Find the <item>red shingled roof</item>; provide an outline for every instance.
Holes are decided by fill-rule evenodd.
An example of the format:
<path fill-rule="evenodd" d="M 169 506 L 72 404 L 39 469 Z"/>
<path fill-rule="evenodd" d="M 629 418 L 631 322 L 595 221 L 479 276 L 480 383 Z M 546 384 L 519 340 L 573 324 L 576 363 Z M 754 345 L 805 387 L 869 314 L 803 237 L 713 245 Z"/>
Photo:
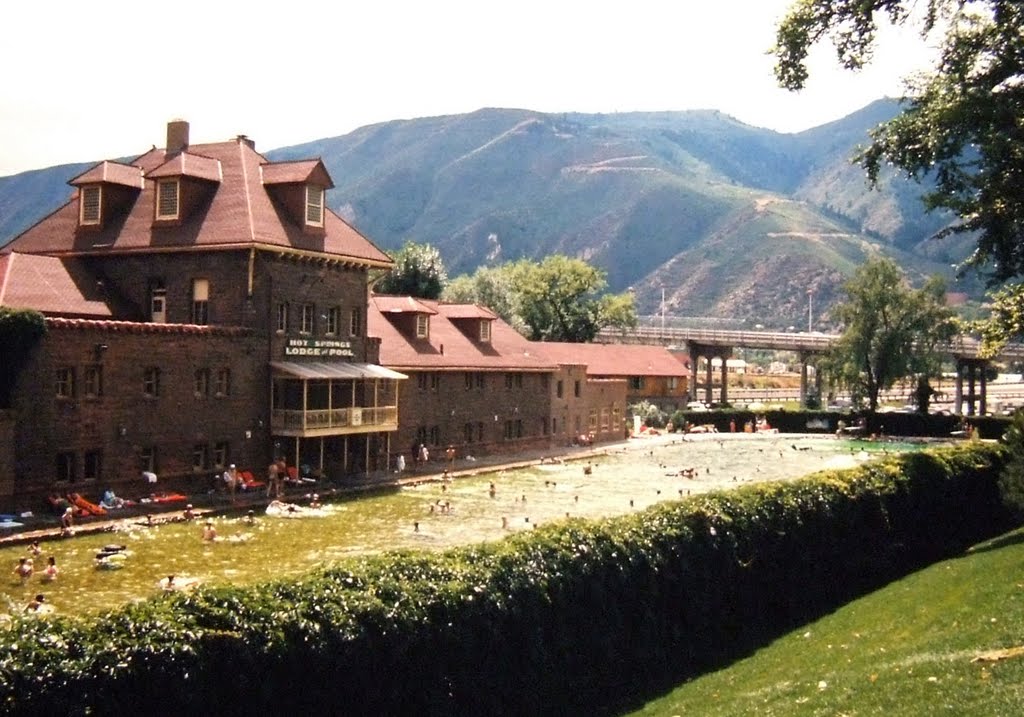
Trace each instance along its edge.
<path fill-rule="evenodd" d="M 475 304 L 439 304 L 438 309 L 445 317 L 456 320 L 465 319 L 472 319 L 493 320 L 498 318 L 497 314 L 486 308 Z"/>
<path fill-rule="evenodd" d="M 317 159 L 290 161 L 264 164 L 261 167 L 263 185 L 312 183 L 329 188 L 333 188 L 334 184 L 321 160 Z"/>
<path fill-rule="evenodd" d="M 98 285 L 93 274 L 83 268 L 77 260 L 12 253 L 0 254 L 0 306 L 18 309 L 33 309 L 49 316 L 82 317 L 109 319 L 114 313 L 102 294 L 102 285 Z"/>
<path fill-rule="evenodd" d="M 464 305 L 447 305 L 434 301 L 407 297 L 373 296 L 368 307 L 368 334 L 381 339 L 380 364 L 398 370 L 426 369 L 460 371 L 554 371 L 558 366 L 536 351 L 536 344 L 530 342 L 501 319 L 495 319 L 491 325 L 491 342 L 475 341 L 476 332 L 462 332 L 446 315 L 449 310 L 459 313 L 464 311 Z M 417 339 L 402 333 L 381 311 L 380 306 L 399 305 L 406 301 L 421 305 L 431 313 L 429 339 Z"/>
<path fill-rule="evenodd" d="M 138 167 L 117 162 L 104 161 L 67 182 L 73 186 L 79 186 L 98 183 L 110 183 L 140 189 L 144 188 L 144 180 L 142 170 Z"/>
<path fill-rule="evenodd" d="M 220 183 L 205 206 L 175 226 L 154 226 L 155 182 L 149 179 L 123 221 L 105 222 L 101 230 L 78 232 L 78 202 L 76 197 L 7 244 L 10 249 L 33 254 L 68 254 L 99 251 L 115 253 L 154 249 L 236 247 L 240 245 L 258 245 L 323 253 L 356 263 L 374 266 L 389 266 L 392 262 L 385 253 L 329 209 L 325 211 L 323 233 L 306 233 L 290 219 L 287 211 L 273 200 L 261 177 L 273 166 L 242 137 L 225 142 L 189 145 L 188 152 L 169 156 L 163 149 L 153 149 L 129 163 L 147 173 L 163 174 L 181 162 L 184 173 L 197 172 L 209 179 L 212 166 L 219 164 Z M 305 163 L 289 162 L 284 174 L 294 171 L 296 165 L 306 167 Z"/>
<path fill-rule="evenodd" d="M 216 182 L 221 182 L 221 163 L 214 158 L 206 157 L 189 152 L 180 152 L 158 167 L 146 173 L 146 178 L 151 179 L 183 176 L 196 178 Z"/>
<path fill-rule="evenodd" d="M 376 308 L 379 312 L 395 314 L 404 313 L 434 314 L 438 313 L 435 309 L 431 308 L 424 303 L 412 297 L 408 296 L 377 295 L 372 297 Z"/>
<path fill-rule="evenodd" d="M 603 377 L 656 376 L 682 377 L 687 375 L 687 366 L 666 348 L 658 346 L 610 344 L 548 342 L 535 342 L 534 345 L 536 352 L 559 364 L 586 364 L 588 376 Z"/>

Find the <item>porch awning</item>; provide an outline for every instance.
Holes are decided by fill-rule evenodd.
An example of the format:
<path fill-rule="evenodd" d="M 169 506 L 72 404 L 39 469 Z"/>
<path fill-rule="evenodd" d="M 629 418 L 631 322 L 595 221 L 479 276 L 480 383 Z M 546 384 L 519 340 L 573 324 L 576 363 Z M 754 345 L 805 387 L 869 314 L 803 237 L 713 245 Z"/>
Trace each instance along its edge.
<path fill-rule="evenodd" d="M 271 366 L 274 371 L 302 379 L 408 379 L 407 375 L 392 370 L 378 365 L 362 363 L 338 362 L 318 362 L 314 363 L 284 362 L 271 362 Z"/>

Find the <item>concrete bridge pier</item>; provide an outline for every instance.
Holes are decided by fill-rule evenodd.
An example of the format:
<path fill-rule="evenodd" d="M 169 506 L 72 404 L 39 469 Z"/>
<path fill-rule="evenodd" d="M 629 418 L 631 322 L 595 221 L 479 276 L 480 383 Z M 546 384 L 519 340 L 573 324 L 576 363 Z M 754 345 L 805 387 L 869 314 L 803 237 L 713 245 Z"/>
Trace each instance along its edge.
<path fill-rule="evenodd" d="M 801 367 L 800 376 L 800 392 L 799 397 L 801 408 L 807 408 L 809 373 L 809 369 L 812 365 L 810 360 L 814 353 L 801 351 L 799 354 L 799 359 Z M 819 399 L 821 395 L 822 379 L 821 374 L 815 365 L 814 378 L 814 386 Z"/>
<path fill-rule="evenodd" d="M 714 402 L 714 380 L 712 358 L 719 358 L 721 362 L 721 386 L 719 399 L 722 404 L 728 402 L 728 373 L 727 360 L 732 354 L 732 347 L 711 346 L 689 343 L 689 354 L 691 370 L 689 392 L 691 402 L 698 400 L 698 365 L 700 357 L 705 359 L 704 404 L 710 404 Z"/>
<path fill-rule="evenodd" d="M 956 357 L 955 405 L 953 410 L 957 415 L 985 415 L 987 408 L 987 384 L 986 371 L 990 362 L 986 359 L 962 357 Z M 968 390 L 965 396 L 963 386 L 965 375 L 968 382 Z M 966 398 L 966 414 L 964 412 L 964 404 Z"/>

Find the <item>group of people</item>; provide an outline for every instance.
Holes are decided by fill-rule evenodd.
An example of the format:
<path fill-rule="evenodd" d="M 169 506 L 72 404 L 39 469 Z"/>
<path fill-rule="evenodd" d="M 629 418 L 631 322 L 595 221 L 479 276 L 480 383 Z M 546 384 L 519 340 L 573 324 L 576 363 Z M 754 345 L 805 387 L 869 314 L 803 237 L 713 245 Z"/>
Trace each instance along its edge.
<path fill-rule="evenodd" d="M 42 549 L 37 540 L 33 541 L 29 549 L 30 555 L 20 557 L 13 571 L 21 585 L 27 585 L 36 573 L 34 560 L 42 555 Z M 41 574 L 41 579 L 45 582 L 51 582 L 56 579 L 59 572 L 54 556 L 48 556 L 46 565 Z M 27 612 L 38 612 L 45 601 L 44 594 L 37 594 L 34 599 L 25 608 Z"/>

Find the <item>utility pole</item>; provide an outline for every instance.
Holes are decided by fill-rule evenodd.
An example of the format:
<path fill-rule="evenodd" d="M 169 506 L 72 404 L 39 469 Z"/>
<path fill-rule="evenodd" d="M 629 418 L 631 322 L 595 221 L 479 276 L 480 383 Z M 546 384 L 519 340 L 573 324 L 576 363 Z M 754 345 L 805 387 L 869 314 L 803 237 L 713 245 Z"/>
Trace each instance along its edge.
<path fill-rule="evenodd" d="M 663 339 L 665 335 L 665 289 L 663 285 L 661 288 L 661 335 Z"/>
<path fill-rule="evenodd" d="M 813 329 L 813 289 L 807 289 L 808 301 L 808 333 L 812 333 Z"/>

